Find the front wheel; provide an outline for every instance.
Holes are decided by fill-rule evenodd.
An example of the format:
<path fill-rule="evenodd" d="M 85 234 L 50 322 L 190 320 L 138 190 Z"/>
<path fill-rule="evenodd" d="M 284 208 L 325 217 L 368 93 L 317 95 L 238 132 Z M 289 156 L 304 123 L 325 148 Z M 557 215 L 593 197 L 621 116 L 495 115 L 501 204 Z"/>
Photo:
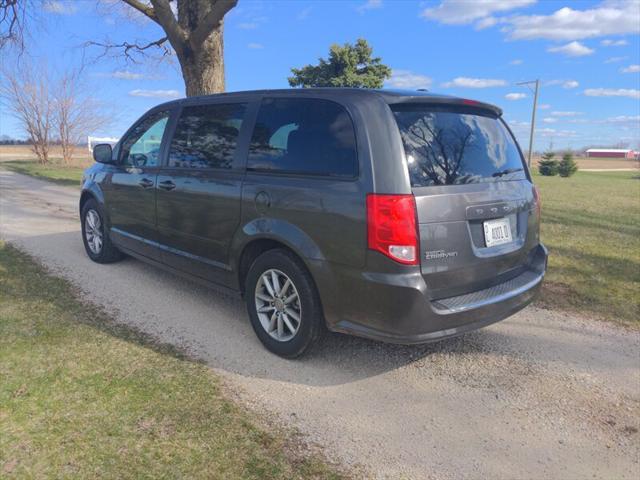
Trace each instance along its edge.
<path fill-rule="evenodd" d="M 100 263 L 111 263 L 121 259 L 122 254 L 111 242 L 105 225 L 104 216 L 100 207 L 94 199 L 89 199 L 83 206 L 81 212 L 81 224 L 83 241 L 87 255 L 95 262 Z"/>
<path fill-rule="evenodd" d="M 245 297 L 252 326 L 258 337 L 269 351 L 286 358 L 294 358 L 301 355 L 316 342 L 322 331 L 324 323 L 319 297 L 312 278 L 300 260 L 288 251 L 279 249 L 265 252 L 254 261 L 248 273 L 245 286 Z"/>

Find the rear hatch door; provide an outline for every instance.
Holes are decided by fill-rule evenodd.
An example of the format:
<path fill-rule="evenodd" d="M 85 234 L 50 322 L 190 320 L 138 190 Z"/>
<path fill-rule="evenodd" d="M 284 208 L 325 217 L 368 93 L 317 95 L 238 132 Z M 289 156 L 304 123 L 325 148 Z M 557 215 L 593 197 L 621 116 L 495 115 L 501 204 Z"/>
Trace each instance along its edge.
<path fill-rule="evenodd" d="M 538 227 L 531 183 L 519 149 L 512 135 L 495 111 L 466 105 L 437 105 L 405 103 L 391 106 L 402 137 L 408 171 L 416 201 L 420 240 L 421 269 L 431 297 L 435 299 L 459 295 L 486 288 L 513 278 L 526 269 L 528 253 L 538 241 Z"/>

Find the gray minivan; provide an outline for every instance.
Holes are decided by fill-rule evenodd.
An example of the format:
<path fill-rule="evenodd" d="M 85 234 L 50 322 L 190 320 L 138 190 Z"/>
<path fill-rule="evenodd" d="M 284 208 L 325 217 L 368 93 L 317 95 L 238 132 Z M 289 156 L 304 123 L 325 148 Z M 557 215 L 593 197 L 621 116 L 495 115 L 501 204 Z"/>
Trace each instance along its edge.
<path fill-rule="evenodd" d="M 242 293 L 255 334 L 270 351 L 285 357 L 296 357 L 309 348 L 325 329 L 390 342 L 413 344 L 442 339 L 488 325 L 523 309 L 538 292 L 546 269 L 547 253 L 539 238 L 540 200 L 516 140 L 495 106 L 466 99 L 409 91 L 322 88 L 229 93 L 178 100 L 152 108 L 128 130 L 115 147 L 100 144 L 94 148 L 95 165 L 85 172 L 80 203 L 82 235 L 88 257 L 101 264 L 115 261 L 125 253 L 209 285 Z"/>

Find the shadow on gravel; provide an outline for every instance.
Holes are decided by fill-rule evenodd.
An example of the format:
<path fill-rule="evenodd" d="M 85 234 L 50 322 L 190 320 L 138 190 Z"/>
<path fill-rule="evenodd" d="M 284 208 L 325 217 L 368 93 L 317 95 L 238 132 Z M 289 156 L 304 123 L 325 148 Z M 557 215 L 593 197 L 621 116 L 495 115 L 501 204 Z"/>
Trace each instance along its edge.
<path fill-rule="evenodd" d="M 515 361 L 538 356 L 548 360 L 565 360 L 579 367 L 593 360 L 594 351 L 582 351 L 580 346 L 565 344 L 561 338 L 555 338 L 553 329 L 543 325 L 537 332 L 535 323 L 508 322 L 508 326 L 489 327 L 455 338 L 418 346 L 406 346 L 381 343 L 339 334 L 328 333 L 323 342 L 301 359 L 293 361 L 282 359 L 266 351 L 256 338 L 249 322 L 244 303 L 240 298 L 215 291 L 132 258 L 110 265 L 98 265 L 87 259 L 78 231 L 20 239 L 33 252 L 44 245 L 49 250 L 44 257 L 48 264 L 58 264 L 62 274 L 71 279 L 86 293 L 91 301 L 105 308 L 122 323 L 132 326 L 132 331 L 110 328 L 109 333 L 129 341 L 141 342 L 149 346 L 149 334 L 168 353 L 186 352 L 188 357 L 204 361 L 211 366 L 239 376 L 268 379 L 312 386 L 340 385 L 383 374 L 412 363 L 424 361 L 432 355 L 458 357 L 493 355 L 504 356 Z M 166 344 L 171 344 L 179 350 L 166 349 Z"/>

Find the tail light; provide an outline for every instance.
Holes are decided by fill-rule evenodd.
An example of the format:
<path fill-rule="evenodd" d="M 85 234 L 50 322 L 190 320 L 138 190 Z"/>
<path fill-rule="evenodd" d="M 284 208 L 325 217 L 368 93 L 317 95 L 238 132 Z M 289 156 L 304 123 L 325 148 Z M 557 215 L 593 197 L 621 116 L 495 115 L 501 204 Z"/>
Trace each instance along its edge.
<path fill-rule="evenodd" d="M 370 194 L 367 197 L 368 248 L 377 251 L 400 263 L 408 265 L 418 265 L 418 241 L 416 223 L 416 208 L 414 195 L 392 195 Z"/>
<path fill-rule="evenodd" d="M 540 193 L 538 187 L 534 185 L 532 189 L 533 197 L 535 202 L 536 214 L 537 220 L 540 221 L 541 217 L 541 198 Z"/>

